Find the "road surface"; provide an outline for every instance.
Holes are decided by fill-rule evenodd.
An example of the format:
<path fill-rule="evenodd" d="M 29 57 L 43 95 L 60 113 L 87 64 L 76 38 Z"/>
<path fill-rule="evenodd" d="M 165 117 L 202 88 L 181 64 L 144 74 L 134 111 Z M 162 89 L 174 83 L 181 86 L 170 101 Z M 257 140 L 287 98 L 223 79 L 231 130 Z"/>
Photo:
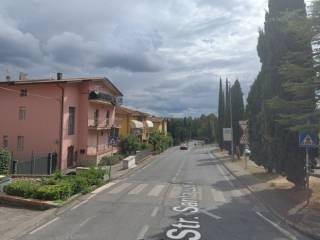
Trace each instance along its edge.
<path fill-rule="evenodd" d="M 248 190 L 241 188 L 238 181 L 231 176 L 218 159 L 211 154 L 212 147 L 205 146 L 201 147 L 190 147 L 188 151 L 183 151 L 178 148 L 173 148 L 160 155 L 146 167 L 135 172 L 127 178 L 120 179 L 98 190 L 93 194 L 89 195 L 89 199 L 72 207 L 49 222 L 26 234 L 20 239 L 27 240 L 62 240 L 66 239 L 89 240 L 136 240 L 140 239 L 149 240 L 171 239 L 242 240 L 264 240 L 307 239 L 278 221 L 271 213 L 254 199 Z"/>

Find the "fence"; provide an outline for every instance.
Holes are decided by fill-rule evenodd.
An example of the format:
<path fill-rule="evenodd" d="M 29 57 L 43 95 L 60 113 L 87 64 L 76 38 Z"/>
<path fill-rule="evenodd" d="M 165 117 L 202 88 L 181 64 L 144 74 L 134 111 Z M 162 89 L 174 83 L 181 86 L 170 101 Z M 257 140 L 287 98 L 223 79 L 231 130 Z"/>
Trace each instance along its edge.
<path fill-rule="evenodd" d="M 44 157 L 39 157 L 32 154 L 32 156 L 30 160 L 18 160 L 13 157 L 12 158 L 10 169 L 11 174 L 33 175 L 51 175 L 57 168 L 57 154 L 55 153 L 49 153 L 48 156 Z"/>

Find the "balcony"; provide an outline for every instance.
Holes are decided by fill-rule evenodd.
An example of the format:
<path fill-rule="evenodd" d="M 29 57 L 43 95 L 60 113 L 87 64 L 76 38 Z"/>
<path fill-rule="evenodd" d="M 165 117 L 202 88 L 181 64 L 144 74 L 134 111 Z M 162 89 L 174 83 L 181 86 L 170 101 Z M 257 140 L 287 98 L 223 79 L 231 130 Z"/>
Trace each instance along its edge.
<path fill-rule="evenodd" d="M 111 123 L 111 119 L 109 118 L 103 119 L 99 119 L 95 118 L 93 119 L 89 119 L 88 121 L 88 125 L 89 129 L 100 130 L 112 129 L 111 128 L 112 124 Z"/>
<path fill-rule="evenodd" d="M 101 104 L 114 105 L 116 104 L 116 100 L 115 99 L 112 95 L 104 93 L 103 93 L 96 91 L 91 91 L 89 95 L 89 100 L 92 102 Z"/>

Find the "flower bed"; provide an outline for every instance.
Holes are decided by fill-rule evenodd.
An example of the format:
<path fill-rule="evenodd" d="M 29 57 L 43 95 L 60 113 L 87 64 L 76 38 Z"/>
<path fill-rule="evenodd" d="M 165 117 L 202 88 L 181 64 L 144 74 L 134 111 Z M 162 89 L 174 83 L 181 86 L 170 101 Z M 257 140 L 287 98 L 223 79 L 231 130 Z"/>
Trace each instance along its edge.
<path fill-rule="evenodd" d="M 103 184 L 105 171 L 101 169 L 90 168 L 89 170 L 82 172 L 75 176 L 64 176 L 59 172 L 55 173 L 54 176 L 42 178 L 41 180 L 35 181 L 30 179 L 26 179 L 18 180 L 4 187 L 4 191 L 9 195 L 17 196 L 27 198 L 32 198 L 42 200 L 56 201 L 57 200 L 65 200 L 75 194 L 80 193 L 88 193 L 93 186 L 99 186 Z"/>

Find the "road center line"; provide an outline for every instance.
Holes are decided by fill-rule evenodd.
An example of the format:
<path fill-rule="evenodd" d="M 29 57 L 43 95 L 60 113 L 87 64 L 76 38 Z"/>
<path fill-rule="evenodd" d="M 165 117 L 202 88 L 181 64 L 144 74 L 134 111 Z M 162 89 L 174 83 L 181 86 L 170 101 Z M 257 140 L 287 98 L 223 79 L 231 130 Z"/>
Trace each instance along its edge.
<path fill-rule="evenodd" d="M 59 217 L 57 217 L 47 223 L 37 228 L 29 233 L 31 235 L 37 232 L 51 224 L 59 219 Z"/>
<path fill-rule="evenodd" d="M 155 207 L 151 215 L 151 217 L 155 217 L 157 214 L 159 210 L 159 207 Z"/>
<path fill-rule="evenodd" d="M 145 235 L 147 232 L 149 228 L 149 225 L 145 225 L 140 232 L 137 238 L 137 240 L 143 240 L 145 236 Z"/>
<path fill-rule="evenodd" d="M 297 238 L 292 234 L 278 225 L 278 224 L 272 221 L 266 217 L 261 213 L 260 212 L 256 212 L 257 215 L 270 224 L 278 230 L 287 237 L 292 240 L 297 240 Z"/>

